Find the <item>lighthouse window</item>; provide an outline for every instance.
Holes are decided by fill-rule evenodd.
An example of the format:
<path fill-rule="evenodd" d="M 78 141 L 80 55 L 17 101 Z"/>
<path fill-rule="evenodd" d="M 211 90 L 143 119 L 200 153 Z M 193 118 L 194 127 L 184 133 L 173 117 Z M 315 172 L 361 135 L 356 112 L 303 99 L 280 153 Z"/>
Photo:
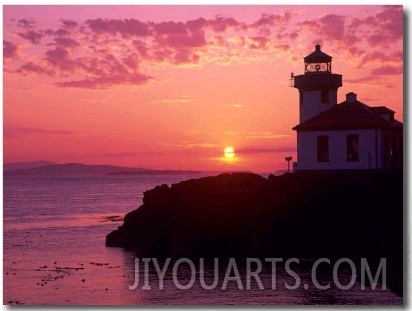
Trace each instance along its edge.
<path fill-rule="evenodd" d="M 357 135 L 347 135 L 347 161 L 359 161 L 359 136 Z"/>
<path fill-rule="evenodd" d="M 317 156 L 318 162 L 328 162 L 329 160 L 329 137 L 325 135 L 323 135 L 317 137 Z"/>
<path fill-rule="evenodd" d="M 321 92 L 321 102 L 324 103 L 329 103 L 329 91 L 327 89 L 323 89 Z"/>

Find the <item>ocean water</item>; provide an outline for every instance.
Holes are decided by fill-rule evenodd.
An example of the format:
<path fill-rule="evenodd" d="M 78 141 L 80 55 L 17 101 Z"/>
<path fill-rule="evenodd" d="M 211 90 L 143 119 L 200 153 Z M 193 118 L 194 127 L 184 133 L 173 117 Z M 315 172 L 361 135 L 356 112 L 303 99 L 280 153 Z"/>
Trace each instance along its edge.
<path fill-rule="evenodd" d="M 225 277 L 226 269 L 221 267 L 218 272 L 218 287 L 206 291 L 200 284 L 198 270 L 193 285 L 189 290 L 178 289 L 171 273 L 166 273 L 163 289 L 159 289 L 159 282 L 152 265 L 149 271 L 150 290 L 143 289 L 143 276 L 140 277 L 140 286 L 133 290 L 128 289 L 135 281 L 135 258 L 139 255 L 119 248 L 105 248 L 105 236 L 123 222 L 116 220 L 142 204 L 143 192 L 160 184 L 169 184 L 197 176 L 166 175 L 162 176 L 110 176 L 79 178 L 23 178 L 4 176 L 3 215 L 4 219 L 3 244 L 4 259 L 3 264 L 3 303 L 17 305 L 134 305 L 267 305 L 310 304 L 402 304 L 402 298 L 391 292 L 381 288 L 361 290 L 358 279 L 353 287 L 344 291 L 332 285 L 329 290 L 320 290 L 312 286 L 306 289 L 301 286 L 295 290 L 288 290 L 283 284 L 294 284 L 294 280 L 281 265 L 275 272 L 277 288 L 272 291 L 273 271 L 265 267 L 259 275 L 265 289 L 261 290 L 253 279 L 250 289 L 246 289 L 246 282 L 242 278 L 243 289 L 239 289 L 239 283 L 235 280 L 229 281 L 226 289 L 222 290 L 222 281 Z M 294 269 L 301 279 L 301 284 L 311 284 L 310 259 L 307 265 L 300 265 Z M 180 284 L 188 284 L 192 277 L 190 266 L 182 264 L 178 271 Z M 208 267 L 205 273 L 205 283 L 210 284 L 214 281 L 214 267 Z M 349 284 L 351 277 L 350 271 L 343 270 L 340 277 L 341 284 Z M 331 283 L 331 275 L 318 275 L 319 284 Z M 246 275 L 244 268 L 240 267 L 240 276 Z"/>

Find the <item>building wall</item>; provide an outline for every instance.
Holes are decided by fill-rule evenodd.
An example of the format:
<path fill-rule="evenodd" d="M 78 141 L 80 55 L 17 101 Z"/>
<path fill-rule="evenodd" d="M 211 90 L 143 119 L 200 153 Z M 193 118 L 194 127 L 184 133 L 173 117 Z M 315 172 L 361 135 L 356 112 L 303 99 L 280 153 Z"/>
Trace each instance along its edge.
<path fill-rule="evenodd" d="M 381 136 L 380 136 L 382 144 L 381 155 L 382 163 L 382 167 L 386 169 L 399 169 L 403 167 L 403 133 L 402 129 L 395 129 L 391 130 L 381 131 Z"/>
<path fill-rule="evenodd" d="M 296 169 L 301 170 L 337 169 L 371 169 L 382 168 L 382 137 L 381 130 L 369 129 L 363 130 L 322 131 L 314 131 L 304 132 L 298 131 L 297 136 L 297 151 L 298 161 Z M 346 135 L 359 134 L 359 161 L 347 161 L 347 144 Z M 317 137 L 321 135 L 329 136 L 329 162 L 317 162 Z"/>
<path fill-rule="evenodd" d="M 322 112 L 331 108 L 337 104 L 337 91 L 329 91 L 329 103 L 321 103 L 321 90 L 315 90 L 313 91 L 302 91 L 300 98 L 300 122 L 307 120 Z"/>

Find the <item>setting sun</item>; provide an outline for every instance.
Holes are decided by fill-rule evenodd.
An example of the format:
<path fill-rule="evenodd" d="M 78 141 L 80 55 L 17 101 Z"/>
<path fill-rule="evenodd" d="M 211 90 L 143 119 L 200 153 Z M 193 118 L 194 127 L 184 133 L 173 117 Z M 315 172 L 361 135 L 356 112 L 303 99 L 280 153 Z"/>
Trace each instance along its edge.
<path fill-rule="evenodd" d="M 226 147 L 224 150 L 224 156 L 227 158 L 233 158 L 235 155 L 234 148 L 232 147 Z"/>

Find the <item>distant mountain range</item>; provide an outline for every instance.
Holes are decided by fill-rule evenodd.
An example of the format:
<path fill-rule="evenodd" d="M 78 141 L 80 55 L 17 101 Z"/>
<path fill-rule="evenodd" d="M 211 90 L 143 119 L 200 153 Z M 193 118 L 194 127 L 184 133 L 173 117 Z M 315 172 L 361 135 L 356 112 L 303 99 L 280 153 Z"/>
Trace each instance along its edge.
<path fill-rule="evenodd" d="M 54 165 L 58 164 L 58 163 L 50 161 L 35 161 L 31 162 L 22 162 L 8 163 L 4 163 L 3 165 L 3 169 L 4 171 L 26 169 L 35 168 L 50 165 Z"/>
<path fill-rule="evenodd" d="M 134 167 L 127 167 L 108 165 L 90 165 L 75 163 L 58 164 L 53 162 L 43 161 L 36 161 L 38 162 L 18 163 L 6 163 L 3 165 L 4 175 L 9 176 L 11 175 L 16 176 L 75 176 L 108 175 L 144 175 L 167 174 L 175 174 L 179 173 L 190 174 L 198 174 L 202 172 L 198 171 L 190 171 L 168 170 L 158 170 Z"/>
<path fill-rule="evenodd" d="M 122 171 L 110 172 L 105 175 L 124 175 L 129 176 L 146 174 L 144 175 L 153 175 L 160 174 L 164 175 L 171 174 L 196 174 L 205 173 L 200 171 L 179 170 L 147 170 L 141 171 L 143 170 L 135 170 Z"/>

